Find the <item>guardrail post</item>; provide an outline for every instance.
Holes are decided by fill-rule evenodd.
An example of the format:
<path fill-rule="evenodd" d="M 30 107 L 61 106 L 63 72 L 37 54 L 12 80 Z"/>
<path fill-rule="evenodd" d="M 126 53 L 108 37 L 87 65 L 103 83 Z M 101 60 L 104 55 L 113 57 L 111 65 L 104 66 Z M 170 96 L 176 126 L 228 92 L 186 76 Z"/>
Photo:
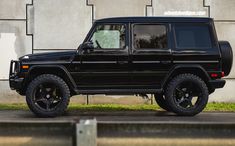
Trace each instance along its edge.
<path fill-rule="evenodd" d="M 89 95 L 87 95 L 86 100 L 87 105 L 89 105 Z"/>
<path fill-rule="evenodd" d="M 92 120 L 80 120 L 80 123 L 76 124 L 76 146 L 97 146 L 97 141 L 96 143 L 97 135 L 97 123 L 96 119 Z"/>

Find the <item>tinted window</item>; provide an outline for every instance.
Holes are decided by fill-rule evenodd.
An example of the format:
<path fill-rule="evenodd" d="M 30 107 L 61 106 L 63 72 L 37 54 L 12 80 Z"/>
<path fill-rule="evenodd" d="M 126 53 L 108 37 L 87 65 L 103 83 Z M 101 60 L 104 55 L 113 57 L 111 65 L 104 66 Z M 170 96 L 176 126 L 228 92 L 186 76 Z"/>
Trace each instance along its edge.
<path fill-rule="evenodd" d="M 136 49 L 149 48 L 156 48 L 154 49 L 163 48 L 167 48 L 167 35 L 166 26 L 162 25 L 134 25 L 133 32 L 133 40 L 134 46 Z"/>
<path fill-rule="evenodd" d="M 110 25 L 99 25 L 95 28 L 95 32 L 94 32 L 92 37 L 91 40 L 93 43 L 95 48 L 104 48 L 110 49 L 121 48 L 125 48 L 125 25 L 112 24 Z"/>
<path fill-rule="evenodd" d="M 210 28 L 206 25 L 191 25 L 193 26 L 187 25 L 177 25 L 175 26 L 175 30 L 176 38 L 177 48 L 184 48 L 188 49 L 193 48 L 210 48 L 212 47 L 210 34 L 209 29 Z"/>

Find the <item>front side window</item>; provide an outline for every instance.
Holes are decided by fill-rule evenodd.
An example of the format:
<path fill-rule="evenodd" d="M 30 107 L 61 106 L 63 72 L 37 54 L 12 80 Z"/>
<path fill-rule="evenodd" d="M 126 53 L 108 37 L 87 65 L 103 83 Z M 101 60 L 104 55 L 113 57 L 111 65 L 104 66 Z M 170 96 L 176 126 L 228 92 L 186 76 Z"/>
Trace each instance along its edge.
<path fill-rule="evenodd" d="M 167 48 L 167 33 L 166 26 L 164 25 L 147 25 L 137 24 L 139 25 L 134 25 L 133 30 L 133 38 L 134 48 L 139 49 L 154 49 Z"/>
<path fill-rule="evenodd" d="M 93 42 L 95 48 L 106 49 L 116 49 L 125 48 L 126 44 L 125 43 L 126 37 L 125 33 L 126 35 L 125 25 L 113 24 L 107 24 L 103 25 L 99 25 L 96 27 L 94 32 L 92 36 L 90 41 Z"/>
<path fill-rule="evenodd" d="M 193 24 L 189 25 L 176 25 L 175 28 L 175 32 L 176 42 L 177 48 L 187 49 L 200 48 L 211 48 L 212 46 L 210 33 L 209 28 L 207 25 L 196 25 Z"/>

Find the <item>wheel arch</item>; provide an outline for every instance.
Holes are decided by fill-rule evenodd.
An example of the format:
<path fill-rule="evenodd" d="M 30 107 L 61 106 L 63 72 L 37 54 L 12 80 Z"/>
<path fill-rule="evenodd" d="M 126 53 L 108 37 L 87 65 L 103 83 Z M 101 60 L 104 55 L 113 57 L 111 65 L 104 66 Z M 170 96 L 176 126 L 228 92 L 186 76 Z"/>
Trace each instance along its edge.
<path fill-rule="evenodd" d="M 211 79 L 210 77 L 204 68 L 200 65 L 191 65 L 179 64 L 181 65 L 176 65 L 173 67 L 172 68 L 164 79 L 162 83 L 162 87 L 164 90 L 170 80 L 174 78 L 176 76 L 180 74 L 183 74 L 188 73 L 196 75 L 202 79 L 206 84 L 208 88 L 210 93 L 214 92 L 214 89 L 210 86 L 209 82 Z"/>
<path fill-rule="evenodd" d="M 43 74 L 52 74 L 57 76 L 61 78 L 66 82 L 69 87 L 70 91 L 72 95 L 75 95 L 76 93 L 75 88 L 76 90 L 76 84 L 74 80 L 68 71 L 64 66 L 58 65 L 35 65 L 30 68 L 26 77 L 26 79 L 24 83 L 25 89 L 26 90 L 29 83 L 36 77 Z"/>

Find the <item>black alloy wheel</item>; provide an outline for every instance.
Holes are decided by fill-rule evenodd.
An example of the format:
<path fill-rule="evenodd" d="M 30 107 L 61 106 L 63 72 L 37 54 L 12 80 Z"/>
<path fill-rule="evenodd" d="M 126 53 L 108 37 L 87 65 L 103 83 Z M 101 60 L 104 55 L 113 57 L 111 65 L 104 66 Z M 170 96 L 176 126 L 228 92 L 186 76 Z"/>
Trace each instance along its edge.
<path fill-rule="evenodd" d="M 174 96 L 173 96 L 175 101 L 177 105 L 178 106 L 185 109 L 195 108 L 200 101 L 203 97 L 201 96 L 202 94 L 198 88 L 194 88 L 196 87 L 196 84 L 189 81 L 184 81 L 176 87 L 174 92 Z"/>
<path fill-rule="evenodd" d="M 40 84 L 35 91 L 34 94 L 33 100 L 36 106 L 42 110 L 47 111 L 51 111 L 57 108 L 60 103 L 61 103 L 63 95 L 60 89 L 56 84 L 50 83 L 45 82 L 45 83 Z"/>

